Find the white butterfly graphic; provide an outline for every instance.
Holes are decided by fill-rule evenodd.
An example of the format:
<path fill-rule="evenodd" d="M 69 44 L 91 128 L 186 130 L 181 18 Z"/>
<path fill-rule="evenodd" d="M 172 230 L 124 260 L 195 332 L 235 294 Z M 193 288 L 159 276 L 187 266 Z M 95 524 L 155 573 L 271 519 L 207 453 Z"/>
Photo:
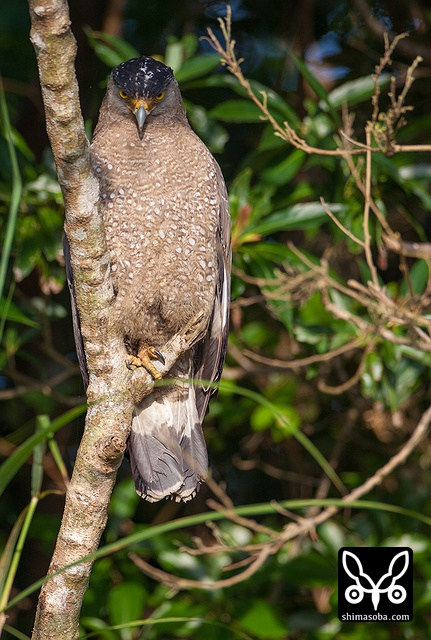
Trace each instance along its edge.
<path fill-rule="evenodd" d="M 344 549 L 342 556 L 342 562 L 345 572 L 356 582 L 345 590 L 345 598 L 351 604 L 357 604 L 361 602 L 365 593 L 370 593 L 375 612 L 379 604 L 381 594 L 387 593 L 388 599 L 394 604 L 400 604 L 406 599 L 407 595 L 406 589 L 402 585 L 398 585 L 396 581 L 403 576 L 409 565 L 409 558 L 408 551 L 405 550 L 397 554 L 392 560 L 389 566 L 388 572 L 383 575 L 376 585 L 369 575 L 364 572 L 361 562 L 355 554 Z M 401 571 L 395 574 L 393 573 L 396 561 L 404 557 L 404 562 Z M 384 587 L 380 586 L 391 577 L 391 580 L 388 585 Z"/>

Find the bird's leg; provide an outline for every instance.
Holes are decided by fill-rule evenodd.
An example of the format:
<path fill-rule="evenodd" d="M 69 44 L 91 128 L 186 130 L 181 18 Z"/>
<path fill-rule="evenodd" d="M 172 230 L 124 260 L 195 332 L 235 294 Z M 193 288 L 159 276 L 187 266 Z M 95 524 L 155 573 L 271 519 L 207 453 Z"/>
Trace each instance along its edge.
<path fill-rule="evenodd" d="M 143 367 L 151 374 L 154 379 L 159 380 L 162 378 L 161 373 L 153 366 L 152 360 L 159 360 L 164 366 L 165 360 L 162 354 L 157 349 L 145 343 L 140 346 L 137 356 L 129 355 L 126 359 L 126 366 L 130 369 L 133 367 Z"/>

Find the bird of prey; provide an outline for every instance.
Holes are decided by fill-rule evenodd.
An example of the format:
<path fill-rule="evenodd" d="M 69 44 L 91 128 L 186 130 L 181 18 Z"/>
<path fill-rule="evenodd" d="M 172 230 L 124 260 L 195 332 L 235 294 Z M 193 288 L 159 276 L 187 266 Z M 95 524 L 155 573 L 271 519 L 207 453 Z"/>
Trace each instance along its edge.
<path fill-rule="evenodd" d="M 138 494 L 152 503 L 166 497 L 187 501 L 194 497 L 207 472 L 207 452 L 201 425 L 215 388 L 207 384 L 220 378 L 227 345 L 231 262 L 230 221 L 226 188 L 219 166 L 205 145 L 192 130 L 187 119 L 178 84 L 170 68 L 151 57 L 140 57 L 124 62 L 112 71 L 91 145 L 92 169 L 100 184 L 100 207 L 103 217 L 115 295 L 111 316 L 128 352 L 127 366 L 143 366 L 155 377 L 160 377 L 152 362 L 155 357 L 163 361 L 163 345 L 200 312 L 208 323 L 204 337 L 178 360 L 169 374 L 175 379 L 170 386 L 158 386 L 135 408 L 127 448 Z M 73 288 L 73 277 L 66 238 L 65 251 L 74 320 L 75 342 L 84 383 L 89 382 Z"/>

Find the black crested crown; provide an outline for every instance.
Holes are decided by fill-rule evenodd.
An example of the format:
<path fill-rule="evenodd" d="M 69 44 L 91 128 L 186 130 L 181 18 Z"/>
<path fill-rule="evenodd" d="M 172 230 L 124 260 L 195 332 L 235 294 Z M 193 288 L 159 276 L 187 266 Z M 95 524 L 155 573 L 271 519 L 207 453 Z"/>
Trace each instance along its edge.
<path fill-rule="evenodd" d="M 132 59 L 122 63 L 112 71 L 112 76 L 117 85 L 129 96 L 138 97 L 144 97 L 152 98 L 160 94 L 175 77 L 171 68 L 156 60 L 150 57 L 141 56 L 143 57 Z"/>

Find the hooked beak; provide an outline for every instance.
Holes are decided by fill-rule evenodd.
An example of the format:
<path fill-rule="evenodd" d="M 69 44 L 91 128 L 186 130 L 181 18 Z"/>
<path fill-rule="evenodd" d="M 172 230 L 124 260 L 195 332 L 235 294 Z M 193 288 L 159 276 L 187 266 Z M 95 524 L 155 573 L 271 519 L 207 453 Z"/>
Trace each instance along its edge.
<path fill-rule="evenodd" d="M 134 113 L 137 122 L 139 135 L 140 139 L 142 140 L 144 133 L 143 129 L 144 127 L 145 121 L 149 112 L 146 109 L 143 105 L 140 105 L 136 110 Z"/>

